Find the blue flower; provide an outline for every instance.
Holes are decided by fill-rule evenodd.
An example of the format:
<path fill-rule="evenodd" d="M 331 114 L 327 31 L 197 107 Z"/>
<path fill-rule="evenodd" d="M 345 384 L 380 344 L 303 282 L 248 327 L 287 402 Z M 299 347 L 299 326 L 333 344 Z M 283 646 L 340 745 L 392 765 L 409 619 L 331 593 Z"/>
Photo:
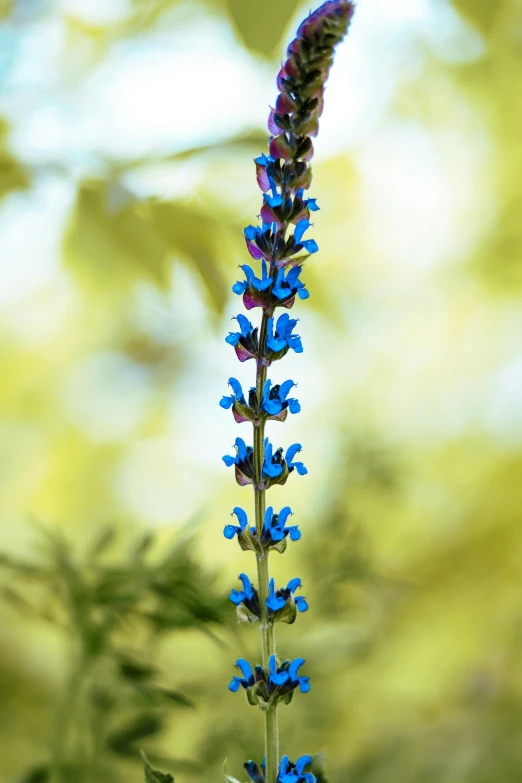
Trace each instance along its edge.
<path fill-rule="evenodd" d="M 269 584 L 269 595 L 266 600 L 266 605 L 272 612 L 276 612 L 280 609 L 284 608 L 286 602 L 284 598 L 280 595 L 278 596 L 275 591 L 275 585 L 273 577 Z"/>
<path fill-rule="evenodd" d="M 314 253 L 318 251 L 318 246 L 316 242 L 312 239 L 303 241 L 302 238 L 303 235 L 310 225 L 309 221 L 303 218 L 296 226 L 294 232 L 294 239 L 297 244 L 300 245 L 306 249 L 308 253 Z"/>
<path fill-rule="evenodd" d="M 290 348 L 297 353 L 303 352 L 303 349 L 300 336 L 292 334 L 293 330 L 297 323 L 297 319 L 290 319 L 289 313 L 283 313 L 277 320 L 274 334 L 274 320 L 272 317 L 267 320 L 267 337 L 266 341 L 267 357 L 270 361 L 283 357 Z"/>
<path fill-rule="evenodd" d="M 237 534 L 239 536 L 245 529 L 248 525 L 248 520 L 246 512 L 240 507 L 234 507 L 232 514 L 236 514 L 239 524 L 237 525 L 229 524 L 225 526 L 224 531 L 224 537 L 230 540 Z"/>
<path fill-rule="evenodd" d="M 246 689 L 252 687 L 255 682 L 251 666 L 245 659 L 240 658 L 236 662 L 236 667 L 241 670 L 243 677 L 233 676 L 231 681 L 228 687 L 230 691 L 237 692 L 241 686 Z"/>
<path fill-rule="evenodd" d="M 305 598 L 300 596 L 294 597 L 293 595 L 297 589 L 301 587 L 301 581 L 298 577 L 290 580 L 286 588 L 283 587 L 276 591 L 275 588 L 274 579 L 271 579 L 269 585 L 269 595 L 266 601 L 267 608 L 275 614 L 278 613 L 273 619 L 281 620 L 291 623 L 295 620 L 296 611 L 303 612 L 308 609 L 308 604 Z"/>
<path fill-rule="evenodd" d="M 237 400 L 244 405 L 247 404 L 245 400 L 240 382 L 236 378 L 230 377 L 228 383 L 233 388 L 234 394 L 230 396 L 223 396 L 220 402 L 220 406 L 225 409 L 229 409 L 234 403 Z"/>
<path fill-rule="evenodd" d="M 223 460 L 228 467 L 230 467 L 233 465 L 239 465 L 241 461 L 246 460 L 248 455 L 247 447 L 243 439 L 238 437 L 235 441 L 236 455 L 232 458 L 229 454 L 222 457 Z"/>
<path fill-rule="evenodd" d="M 235 317 L 240 327 L 240 332 L 229 332 L 229 335 L 224 339 L 227 343 L 233 346 L 240 361 L 243 362 L 251 358 L 257 358 L 258 351 L 259 347 L 258 342 L 258 329 L 254 327 L 244 315 L 239 314 Z"/>
<path fill-rule="evenodd" d="M 307 755 L 303 755 L 296 761 L 295 765 L 291 763 L 286 755 L 281 759 L 278 776 L 277 783 L 317 783 L 316 777 L 311 773 L 304 771 L 306 767 L 310 765 L 312 761 L 311 756 Z"/>
<path fill-rule="evenodd" d="M 284 507 L 279 513 L 274 515 L 272 506 L 266 508 L 262 536 L 262 542 L 268 546 L 276 544 L 280 542 L 288 535 L 292 541 L 298 541 L 301 537 L 301 533 L 297 525 L 286 526 L 287 517 L 292 514 L 291 508 L 288 506 Z"/>
<path fill-rule="evenodd" d="M 255 260 L 270 259 L 273 251 L 272 225 L 263 221 L 261 227 L 249 225 L 244 230 L 244 234 L 247 247 L 250 254 Z M 233 287 L 234 293 L 240 293 Z"/>
<path fill-rule="evenodd" d="M 264 257 L 261 264 L 262 270 L 262 277 L 257 279 L 252 268 L 248 265 L 242 265 L 241 268 L 245 274 L 245 280 L 236 282 L 232 289 L 234 293 L 241 295 L 250 287 L 251 287 L 259 291 L 266 291 L 272 284 L 272 277 L 268 275 L 267 264 Z"/>
<path fill-rule="evenodd" d="M 302 450 L 301 444 L 296 443 L 292 445 L 287 449 L 286 454 L 286 460 L 287 466 L 290 472 L 295 468 L 299 475 L 305 475 L 309 472 L 302 462 L 294 462 L 293 459 L 295 455 Z"/>
<path fill-rule="evenodd" d="M 287 399 L 290 390 L 296 385 L 292 380 L 288 380 L 280 385 L 275 385 L 271 390 L 271 382 L 268 378 L 264 385 L 262 401 L 262 408 L 271 416 L 277 416 L 288 408 L 292 414 L 297 413 L 302 409 L 297 399 L 293 398 Z"/>
<path fill-rule="evenodd" d="M 236 456 L 225 455 L 222 459 L 228 467 L 235 466 L 235 475 L 237 483 L 241 486 L 253 483 L 254 474 L 253 455 L 253 448 L 250 446 L 247 447 L 243 439 L 238 437 L 235 441 L 236 452 Z"/>
<path fill-rule="evenodd" d="M 309 677 L 299 676 L 298 669 L 306 662 L 301 658 L 297 658 L 292 662 L 286 661 L 280 666 L 277 665 L 277 660 L 275 655 L 271 655 L 269 661 L 269 691 L 271 684 L 277 686 L 283 695 L 289 693 L 299 686 L 300 692 L 305 693 L 310 691 Z"/>
<path fill-rule="evenodd" d="M 275 453 L 273 453 L 273 447 L 268 438 L 265 438 L 264 447 L 264 460 L 262 469 L 262 473 L 270 478 L 280 477 L 283 472 L 282 457 L 282 448 L 277 449 Z"/>
<path fill-rule="evenodd" d="M 250 601 L 254 596 L 255 592 L 249 578 L 245 573 L 241 573 L 238 578 L 243 582 L 243 591 L 240 591 L 233 589 L 230 594 L 229 599 L 231 601 L 237 606 L 245 601 Z"/>
<path fill-rule="evenodd" d="M 275 284 L 272 289 L 272 294 L 282 301 L 295 297 L 296 292 L 300 299 L 305 299 L 309 298 L 309 293 L 302 282 L 298 278 L 302 270 L 301 266 L 293 266 L 288 273 L 285 280 L 284 275 L 286 269 L 282 268 L 278 272 Z"/>

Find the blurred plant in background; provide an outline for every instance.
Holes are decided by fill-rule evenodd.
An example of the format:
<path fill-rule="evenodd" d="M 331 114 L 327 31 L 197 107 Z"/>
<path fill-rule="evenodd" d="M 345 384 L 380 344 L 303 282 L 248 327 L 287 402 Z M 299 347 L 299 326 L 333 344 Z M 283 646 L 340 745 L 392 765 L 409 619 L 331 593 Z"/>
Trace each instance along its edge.
<path fill-rule="evenodd" d="M 516 780 L 521 764 L 520 594 L 522 419 L 520 411 L 521 247 L 519 151 L 522 120 L 519 92 L 521 7 L 517 0 L 366 0 L 359 2 L 356 27 L 333 69 L 314 160 L 315 194 L 324 212 L 313 235 L 322 249 L 320 266 L 307 270 L 311 313 L 298 327 L 309 356 L 305 364 L 287 358 L 288 376 L 299 382 L 300 422 L 286 422 L 289 443 L 307 431 L 307 464 L 315 482 L 285 487 L 285 502 L 307 510 L 298 521 L 310 533 L 273 574 L 278 585 L 290 571 L 307 582 L 308 622 L 297 649 L 284 627 L 280 636 L 289 657 L 304 656 L 315 677 L 298 725 L 281 716 L 290 758 L 324 743 L 331 783 L 353 779 L 361 783 L 488 783 Z M 169 535 L 200 508 L 203 521 L 195 533 L 192 562 L 206 572 L 218 566 L 211 595 L 226 595 L 230 570 L 243 568 L 222 539 L 222 520 L 236 499 L 218 467 L 230 420 L 216 418 L 214 401 L 236 366 L 221 338 L 236 310 L 228 285 L 232 268 L 243 260 L 241 231 L 259 207 L 250 176 L 252 159 L 266 143 L 265 119 L 284 42 L 310 8 L 298 2 L 238 0 L 187 2 L 16 0 L 0 3 L 0 371 L 0 549 L 13 560 L 41 564 L 26 522 L 31 517 L 68 540 L 80 572 L 92 536 L 113 520 L 120 534 L 111 545 L 110 562 L 123 564 L 145 525 L 155 529 L 158 562 Z M 191 763 L 173 770 L 179 780 L 219 779 L 226 745 L 230 769 L 264 751 L 222 688 L 222 675 L 231 660 L 232 629 L 210 625 L 224 648 L 198 627 L 166 632 L 153 652 L 136 637 L 122 645 L 163 674 L 152 681 L 185 694 L 198 708 L 159 709 L 166 725 L 155 743 L 141 741 L 153 765 L 171 757 Z M 0 780 L 15 781 L 30 767 L 49 761 L 54 729 L 52 716 L 76 657 L 62 629 L 0 603 Z M 114 687 L 121 723 L 141 712 L 124 701 L 131 688 L 114 666 Z M 105 757 L 114 775 L 140 777 L 139 767 L 111 752 Z M 17 574 L 15 588 L 22 601 L 34 598 L 29 575 Z M 234 638 L 233 651 L 254 658 L 248 640 Z"/>
<path fill-rule="evenodd" d="M 152 534 L 141 535 L 133 542 L 126 556 L 114 555 L 116 530 L 107 527 L 80 559 L 60 533 L 41 532 L 40 558 L 22 561 L 5 556 L 0 557 L 2 572 L 1 595 L 12 607 L 36 623 L 47 622 L 62 636 L 67 646 L 59 706 L 53 711 L 49 704 L 50 750 L 48 758 L 37 764 L 33 758 L 29 771 L 19 779 L 29 783 L 66 783 L 70 781 L 111 781 L 129 779 L 118 771 L 118 759 L 138 760 L 140 747 L 160 735 L 170 721 L 172 709 L 194 709 L 194 700 L 172 686 L 175 669 L 167 675 L 161 673 L 156 664 L 159 649 L 165 636 L 175 641 L 176 631 L 199 629 L 219 642 L 210 628 L 223 623 L 224 611 L 223 601 L 212 597 L 213 576 L 194 561 L 192 537 L 183 536 L 160 557 L 150 557 L 150 550 L 154 543 Z M 178 758 L 167 756 L 169 765 L 203 774 L 196 760 L 186 759 L 181 752 Z M 162 759 L 157 751 L 148 755 Z"/>

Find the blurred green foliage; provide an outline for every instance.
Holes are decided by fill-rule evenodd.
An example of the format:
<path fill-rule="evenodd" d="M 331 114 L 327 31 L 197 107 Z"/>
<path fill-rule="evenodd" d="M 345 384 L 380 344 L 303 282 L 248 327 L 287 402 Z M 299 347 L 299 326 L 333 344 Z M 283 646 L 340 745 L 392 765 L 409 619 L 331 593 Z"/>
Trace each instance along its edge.
<path fill-rule="evenodd" d="M 152 534 L 141 535 L 129 544 L 126 555 L 116 554 L 117 536 L 114 527 L 101 530 L 80 559 L 61 534 L 41 530 L 40 557 L 29 562 L 2 555 L 2 598 L 14 609 L 33 621 L 49 623 L 65 640 L 67 664 L 53 726 L 48 759 L 31 767 L 21 781 L 111 781 L 127 779 L 118 770 L 117 759 L 139 760 L 139 746 L 149 743 L 167 727 L 172 710 L 196 708 L 193 699 L 172 686 L 156 665 L 157 650 L 164 637 L 173 637 L 182 630 L 198 629 L 218 641 L 211 628 L 221 625 L 226 617 L 224 600 L 214 586 L 214 578 L 196 562 L 193 552 L 193 538 L 191 534 L 181 536 L 174 546 L 164 547 L 160 557 L 149 556 L 154 543 Z M 168 758 L 169 764 L 199 770 L 197 763 L 182 759 Z M 149 777 L 155 781 L 151 767 Z"/>
<path fill-rule="evenodd" d="M 0 108 L 0 231 L 7 236 L 0 299 L 0 522 L 2 526 L 0 628 L 0 781 L 77 783 L 141 780 L 139 748 L 144 747 L 154 769 L 172 770 L 178 782 L 221 780 L 224 757 L 230 775 L 242 780 L 242 761 L 263 756 L 260 715 L 225 690 L 236 657 L 257 658 L 257 633 L 237 627 L 225 600 L 237 574 L 253 564 L 221 538 L 228 512 L 239 502 L 248 503 L 218 462 L 237 432 L 216 404 L 229 375 L 240 371 L 221 340 L 238 308 L 229 295 L 238 265 L 246 260 L 241 231 L 260 209 L 251 159 L 265 149 L 266 131 L 246 122 L 227 133 L 209 126 L 207 141 L 129 151 L 89 148 L 89 136 L 63 139 L 63 153 L 45 155 L 39 144 L 53 126 L 42 106 L 69 104 L 53 71 L 35 119 L 23 77 L 59 64 L 64 82 L 89 107 L 88 79 L 128 46 L 153 53 L 159 35 L 174 36 L 195 4 L 165 0 L 131 1 L 115 19 L 81 15 L 78 4 L 1 2 L 1 69 L 15 62 L 12 93 Z M 282 749 L 292 758 L 324 748 L 330 783 L 512 783 L 522 768 L 519 726 L 522 715 L 520 564 L 522 439 L 520 411 L 521 158 L 522 108 L 520 94 L 522 9 L 518 0 L 470 0 L 396 5 L 370 0 L 359 9 L 347 47 L 359 47 L 358 57 L 343 66 L 344 92 L 328 87 L 327 100 L 340 95 L 348 125 L 354 97 L 381 86 L 358 135 L 322 149 L 314 166 L 314 194 L 322 207 L 314 229 L 322 252 L 306 270 L 311 304 L 298 312 L 306 354 L 284 371 L 297 380 L 304 413 L 273 435 L 303 441 L 310 480 L 291 483 L 272 502 L 293 505 L 304 539 L 273 566 L 276 582 L 300 575 L 311 609 L 278 637 L 281 652 L 306 658 L 313 690 L 281 714 Z M 241 62 L 277 73 L 279 56 L 303 7 L 294 1 L 210 0 L 196 7 L 200 24 L 224 20 L 234 32 Z M 175 82 L 165 99 L 165 121 L 177 111 Z M 376 64 L 362 79 L 361 39 Z M 440 38 L 415 14 L 430 6 Z M 59 40 L 50 65 L 36 42 Z M 33 535 L 31 517 L 48 531 Z"/>

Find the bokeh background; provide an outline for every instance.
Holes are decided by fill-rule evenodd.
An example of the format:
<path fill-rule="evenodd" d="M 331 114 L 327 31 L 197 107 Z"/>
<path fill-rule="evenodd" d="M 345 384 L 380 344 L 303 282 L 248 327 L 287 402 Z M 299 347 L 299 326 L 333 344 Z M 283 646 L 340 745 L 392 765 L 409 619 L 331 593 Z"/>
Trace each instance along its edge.
<path fill-rule="evenodd" d="M 239 571 L 253 572 L 253 559 L 221 536 L 232 506 L 252 502 L 220 461 L 240 431 L 217 403 L 231 374 L 250 385 L 252 364 L 239 365 L 223 339 L 241 305 L 230 289 L 246 256 L 241 230 L 260 210 L 252 158 L 266 149 L 266 119 L 281 56 L 309 5 L 293 0 L 2 0 L 0 34 L 0 541 L 0 782 L 115 783 L 141 780 L 139 748 L 185 783 L 220 780 L 222 764 L 241 780 L 243 760 L 262 757 L 262 715 L 226 689 L 236 656 L 257 659 L 258 634 L 237 624 L 227 597 Z M 522 771 L 522 599 L 520 586 L 522 457 L 521 164 L 522 5 L 516 0 L 361 0 L 349 36 L 337 53 L 316 148 L 313 193 L 321 207 L 313 230 L 321 251 L 305 268 L 311 299 L 297 306 L 305 352 L 273 367 L 273 378 L 297 380 L 303 413 L 268 429 L 277 445 L 301 441 L 309 475 L 270 490 L 275 507 L 291 504 L 304 535 L 284 556 L 271 558 L 277 582 L 301 575 L 311 611 L 277 633 L 282 655 L 306 657 L 313 690 L 281 711 L 282 750 L 292 757 L 324 749 L 331 783 L 512 783 Z"/>

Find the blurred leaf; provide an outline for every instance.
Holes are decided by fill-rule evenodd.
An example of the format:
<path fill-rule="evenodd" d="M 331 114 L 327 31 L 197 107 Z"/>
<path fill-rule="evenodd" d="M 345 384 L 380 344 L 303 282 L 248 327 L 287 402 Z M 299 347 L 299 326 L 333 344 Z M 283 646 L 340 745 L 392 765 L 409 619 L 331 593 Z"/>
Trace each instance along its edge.
<path fill-rule="evenodd" d="M 9 151 L 7 146 L 7 142 L 9 131 L 9 125 L 4 119 L 0 117 L 0 200 L 13 191 L 27 189 L 30 183 L 30 179 L 26 170 Z M 2 14 L 2 8 L 0 4 L 0 18 Z"/>
<path fill-rule="evenodd" d="M 165 288 L 170 281 L 167 246 L 159 237 L 146 204 L 141 202 L 117 181 L 89 180 L 81 184 L 78 191 L 76 204 L 63 240 L 65 262 L 81 279 L 104 289 L 111 289 L 116 285 L 120 291 L 122 282 L 131 283 L 141 279 L 152 280 L 159 288 Z"/>
<path fill-rule="evenodd" d="M 142 682 L 155 676 L 157 673 L 155 668 L 151 666 L 126 659 L 122 659 L 120 662 L 120 671 L 123 677 L 129 680 L 137 682 Z"/>
<path fill-rule="evenodd" d="M 114 527 L 108 526 L 101 529 L 94 539 L 89 549 L 88 556 L 89 559 L 95 559 L 104 552 L 109 545 L 115 541 L 116 533 Z"/>
<path fill-rule="evenodd" d="M 326 774 L 325 767 L 324 752 L 320 752 L 312 755 L 312 762 L 308 771 L 312 773 L 317 779 L 317 783 L 329 783 L 329 780 Z"/>
<path fill-rule="evenodd" d="M 177 704 L 177 705 L 189 708 L 194 708 L 194 702 L 185 695 L 177 691 L 172 690 L 168 689 L 159 689 L 160 693 L 169 700 Z"/>
<path fill-rule="evenodd" d="M 504 4 L 503 0 L 452 0 L 452 3 L 459 13 L 464 17 L 483 33 L 487 35 L 490 31 L 498 15 L 503 9 Z"/>
<path fill-rule="evenodd" d="M 110 733 L 107 742 L 109 747 L 116 753 L 120 755 L 133 755 L 135 751 L 133 746 L 137 742 L 147 737 L 156 736 L 163 728 L 163 721 L 158 715 L 149 713 L 144 713 L 131 719 L 122 727 Z"/>
<path fill-rule="evenodd" d="M 207 290 L 209 300 L 216 310 L 221 311 L 228 296 L 229 281 L 221 267 L 224 251 L 223 244 L 223 231 L 219 222 L 210 215 L 178 202 L 158 202 L 152 206 L 155 227 L 172 254 L 179 255 L 194 266 Z"/>
<path fill-rule="evenodd" d="M 299 0 L 266 0 L 261 4 L 256 0 L 226 0 L 229 11 L 233 21 L 246 46 L 266 57 L 272 57 L 279 54 L 279 47 L 282 39 L 286 37 L 288 25 L 300 4 Z"/>
<path fill-rule="evenodd" d="M 166 773 L 154 770 L 148 761 L 145 754 L 142 750 L 141 753 L 144 765 L 145 777 L 145 783 L 174 783 L 174 777 L 170 773 Z"/>
<path fill-rule="evenodd" d="M 50 779 L 50 771 L 48 766 L 41 765 L 32 768 L 20 778 L 18 779 L 17 783 L 47 783 Z"/>

